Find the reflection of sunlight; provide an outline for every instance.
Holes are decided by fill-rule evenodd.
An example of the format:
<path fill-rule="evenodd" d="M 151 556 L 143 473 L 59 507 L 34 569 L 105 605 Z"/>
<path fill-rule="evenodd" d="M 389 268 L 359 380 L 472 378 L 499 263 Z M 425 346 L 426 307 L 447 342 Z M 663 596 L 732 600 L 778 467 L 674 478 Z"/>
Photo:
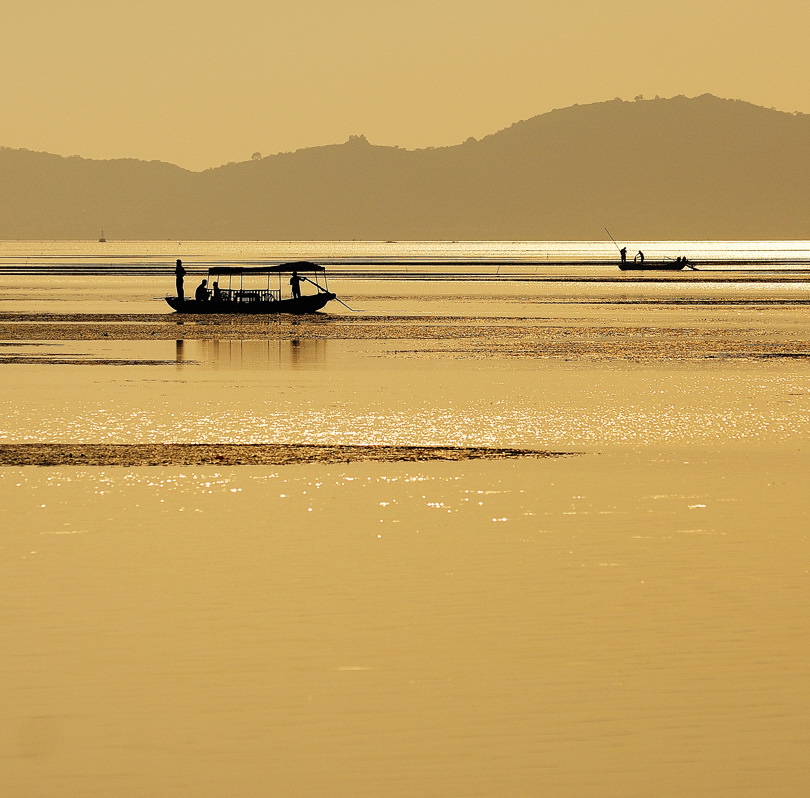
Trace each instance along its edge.
<path fill-rule="evenodd" d="M 28 370 L 17 397 L 0 399 L 0 441 L 16 442 L 133 443 L 278 443 L 384 445 L 448 445 L 597 447 L 602 445 L 711 444 L 727 441 L 786 441 L 806 438 L 810 430 L 807 376 L 760 369 L 732 373 L 695 368 L 665 375 L 656 370 L 586 369 L 477 371 L 476 366 L 449 371 L 368 369 L 352 360 L 352 350 L 333 349 L 344 358 L 336 367 L 306 369 L 306 365 L 326 355 L 325 340 L 288 341 L 185 341 L 181 354 L 195 362 L 208 358 L 209 368 L 181 367 L 169 381 L 112 368 L 102 391 L 88 390 L 87 373 L 71 366 L 60 367 L 65 379 L 56 384 L 39 371 Z M 256 369 L 231 370 L 217 363 L 256 363 Z"/>
<path fill-rule="evenodd" d="M 220 405 L 207 405 L 203 414 L 199 405 L 192 408 L 193 414 L 180 407 L 168 416 L 143 409 L 116 409 L 96 408 L 93 412 L 62 417 L 55 410 L 46 417 L 26 418 L 25 408 L 14 408 L 4 416 L 5 429 L 0 429 L 0 440 L 142 443 L 286 443 L 380 445 L 471 445 L 514 446 L 531 444 L 580 446 L 616 443 L 705 443 L 726 440 L 786 439 L 805 435 L 810 418 L 802 413 L 787 417 L 780 409 L 768 408 L 745 410 L 659 409 L 654 411 L 636 407 L 598 409 L 589 407 L 512 408 L 497 414 L 489 406 L 366 413 L 353 412 L 351 408 L 277 410 L 259 405 L 252 415 Z"/>

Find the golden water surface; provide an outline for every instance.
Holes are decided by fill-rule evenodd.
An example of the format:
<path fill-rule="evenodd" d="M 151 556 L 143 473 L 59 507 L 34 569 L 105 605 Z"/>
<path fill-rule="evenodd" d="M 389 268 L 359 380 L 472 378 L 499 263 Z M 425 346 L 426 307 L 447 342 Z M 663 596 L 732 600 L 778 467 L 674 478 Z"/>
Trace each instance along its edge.
<path fill-rule="evenodd" d="M 473 335 L 474 314 L 455 333 L 447 290 L 431 305 L 429 286 L 380 289 L 349 282 L 341 296 L 361 298 L 369 315 L 401 305 L 444 332 L 437 339 L 408 338 L 409 321 L 379 322 L 398 335 L 285 337 L 155 340 L 53 339 L 43 325 L 38 339 L 7 339 L 1 348 L 0 442 L 125 443 L 196 442 L 523 446 L 578 454 L 561 458 L 455 462 L 315 464 L 268 467 L 5 467 L 0 470 L 0 587 L 2 598 L 0 793 L 17 798 L 108 796 L 437 796 L 617 796 L 803 796 L 809 792 L 810 550 L 806 486 L 810 463 L 810 365 L 804 360 L 806 311 L 792 285 L 771 288 L 790 295 L 771 305 L 620 305 L 611 286 L 560 305 L 539 288 L 530 312 L 507 290 L 454 286 L 469 307 L 487 307 L 497 322 Z M 526 316 L 542 329 L 525 340 L 496 330 Z M 69 299 L 95 313 L 115 301 L 104 290 Z M 766 287 L 730 288 L 722 296 L 757 299 Z M 42 302 L 32 289 L 14 300 L 22 313 Z M 703 290 L 687 283 L 675 297 Z"/>

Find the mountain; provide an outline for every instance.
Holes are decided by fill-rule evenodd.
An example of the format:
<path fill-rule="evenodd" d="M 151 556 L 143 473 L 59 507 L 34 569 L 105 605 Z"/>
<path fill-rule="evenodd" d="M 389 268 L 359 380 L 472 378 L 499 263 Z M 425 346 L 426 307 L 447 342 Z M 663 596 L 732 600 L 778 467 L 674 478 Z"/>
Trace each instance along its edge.
<path fill-rule="evenodd" d="M 559 109 L 515 124 L 500 132 L 455 146 L 414 150 L 372 145 L 359 135 L 345 143 L 299 150 L 197 172 L 164 163 L 126 159 L 103 161 L 0 148 L 0 239 L 93 239 L 102 227 L 110 239 L 291 240 L 367 239 L 374 240 L 569 240 L 603 238 L 606 225 L 617 237 L 634 239 L 810 239 L 810 116 L 770 110 L 744 102 L 705 95 L 627 102 L 619 100 Z"/>

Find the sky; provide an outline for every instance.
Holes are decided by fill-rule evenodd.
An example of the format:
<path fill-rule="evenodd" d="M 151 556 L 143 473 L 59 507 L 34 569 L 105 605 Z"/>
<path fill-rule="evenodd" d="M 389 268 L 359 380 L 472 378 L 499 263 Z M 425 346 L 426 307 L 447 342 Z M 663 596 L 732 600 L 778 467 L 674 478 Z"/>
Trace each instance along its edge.
<path fill-rule="evenodd" d="M 363 134 L 374 144 L 416 148 L 457 144 L 472 136 L 478 138 L 555 108 L 621 98 L 711 94 L 784 110 L 810 113 L 810 62 L 805 54 L 810 34 L 810 0 L 798 0 L 368 0 L 140 0 L 136 3 L 107 0 L 8 0 L 4 6 L 3 45 L 0 49 L 0 146 L 101 159 L 127 157 L 170 162 L 194 170 L 317 145 L 341 143 L 351 135 Z"/>

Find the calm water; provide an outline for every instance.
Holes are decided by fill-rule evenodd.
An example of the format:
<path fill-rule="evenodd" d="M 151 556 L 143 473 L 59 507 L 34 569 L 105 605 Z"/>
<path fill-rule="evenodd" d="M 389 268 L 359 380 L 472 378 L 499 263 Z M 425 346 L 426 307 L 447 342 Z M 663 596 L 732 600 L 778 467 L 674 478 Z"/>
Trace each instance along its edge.
<path fill-rule="evenodd" d="M 42 265 L 59 266 L 94 266 L 100 270 L 123 266 L 145 268 L 162 264 L 171 266 L 177 257 L 192 265 L 260 264 L 267 261 L 313 260 L 331 265 L 349 265 L 366 266 L 370 263 L 435 263 L 447 271 L 447 263 L 525 263 L 528 267 L 557 262 L 618 260 L 618 247 L 608 240 L 599 241 L 479 242 L 371 242 L 364 241 L 288 242 L 229 242 L 111 241 L 103 244 L 85 241 L 0 241 L 0 262 L 4 265 L 16 264 L 34 268 Z M 795 261 L 806 264 L 810 257 L 810 241 L 620 241 L 627 248 L 630 259 L 639 248 L 652 260 L 686 255 L 693 261 L 703 264 L 758 261 Z"/>
<path fill-rule="evenodd" d="M 0 242 L 0 312 L 97 313 L 150 313 L 171 312 L 161 297 L 174 292 L 173 262 L 181 257 L 189 273 L 185 281 L 192 288 L 211 266 L 249 266 L 305 259 L 327 265 L 333 288 L 352 307 L 363 313 L 405 315 L 550 316 L 566 312 L 560 305 L 581 304 L 580 312 L 594 312 L 587 306 L 608 301 L 691 300 L 807 300 L 810 283 L 810 242 L 626 242 L 630 248 L 642 248 L 652 261 L 688 254 L 700 270 L 657 274 L 618 271 L 616 247 L 610 242 L 190 242 Z M 331 315 L 350 314 L 344 306 L 334 302 L 328 307 Z"/>
<path fill-rule="evenodd" d="M 0 577 L 4 630 L 0 785 L 9 796 L 537 796 L 803 796 L 809 790 L 808 511 L 804 500 L 810 455 L 810 367 L 804 360 L 616 362 L 458 355 L 406 338 L 392 340 L 18 341 L 0 351 L 68 361 L 123 360 L 125 365 L 0 364 L 7 389 L 0 399 L 0 441 L 239 441 L 525 445 L 582 453 L 571 458 L 497 462 L 167 469 L 0 468 Z M 571 276 L 616 275 L 605 266 L 527 266 L 558 282 L 376 281 L 357 274 L 365 260 L 514 259 L 519 252 L 572 254 L 572 244 L 383 245 L 359 243 L 274 246 L 268 258 L 352 261 L 356 276 L 335 276 L 333 288 L 368 317 L 391 314 L 435 320 L 464 314 L 544 325 L 645 325 L 653 328 L 731 329 L 753 341 L 806 338 L 807 285 L 799 280 L 707 283 L 700 275 L 660 284 L 570 281 Z M 0 275 L 0 312 L 164 312 L 151 298 L 172 289 L 172 276 L 126 275 Z M 267 244 L 114 244 L 121 260 L 233 262 L 264 258 Z M 95 244 L 5 244 L 5 257 L 66 256 L 85 265 Z M 728 252 L 807 253 L 806 244 L 701 244 L 703 251 Z M 575 245 L 578 258 L 605 245 Z"/>

